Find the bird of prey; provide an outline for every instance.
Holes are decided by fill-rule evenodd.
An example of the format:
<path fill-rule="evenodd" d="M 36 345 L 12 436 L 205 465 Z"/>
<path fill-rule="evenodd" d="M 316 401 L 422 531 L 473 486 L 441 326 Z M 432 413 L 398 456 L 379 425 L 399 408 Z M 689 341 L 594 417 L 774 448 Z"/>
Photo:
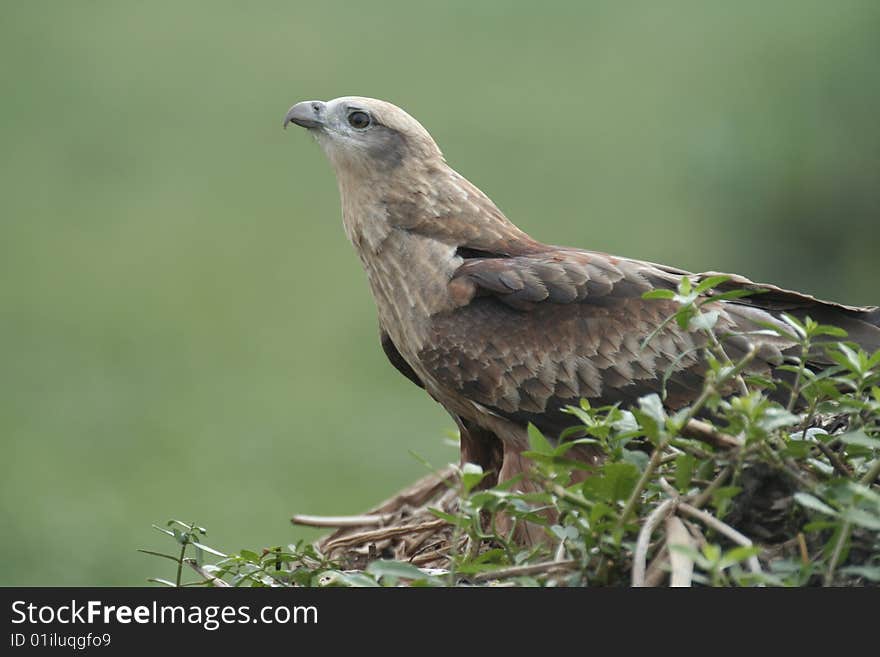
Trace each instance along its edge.
<path fill-rule="evenodd" d="M 594 406 L 617 403 L 626 405 L 665 386 L 664 403 L 672 410 L 691 403 L 703 388 L 704 364 L 698 353 L 707 335 L 666 321 L 679 308 L 674 300 L 642 297 L 651 290 L 673 290 L 685 275 L 696 285 L 713 274 L 694 274 L 671 267 L 604 253 L 543 244 L 513 225 L 484 193 L 448 165 L 434 140 L 422 125 L 403 110 L 385 101 L 361 97 L 342 97 L 327 102 L 307 101 L 293 105 L 283 121 L 304 127 L 316 138 L 334 168 L 341 197 L 344 230 L 361 260 L 378 312 L 381 344 L 393 366 L 448 410 L 460 428 L 462 462 L 476 462 L 502 482 L 523 470 L 522 451 L 528 448 L 528 423 L 552 438 L 575 421 L 561 409 L 586 398 Z M 794 344 L 761 328 L 766 323 L 781 325 L 781 313 L 843 327 L 851 340 L 872 351 L 880 348 L 880 310 L 834 304 L 734 275 L 703 293 L 705 299 L 739 287 L 763 293 L 707 303 L 718 314 L 713 330 L 733 361 L 754 350 L 751 371 L 770 372 Z"/>

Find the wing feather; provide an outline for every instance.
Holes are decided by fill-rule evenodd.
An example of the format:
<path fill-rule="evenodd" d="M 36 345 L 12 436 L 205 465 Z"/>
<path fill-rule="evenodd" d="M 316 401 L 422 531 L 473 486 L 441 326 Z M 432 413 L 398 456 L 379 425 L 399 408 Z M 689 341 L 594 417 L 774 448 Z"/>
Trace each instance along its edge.
<path fill-rule="evenodd" d="M 547 433 L 555 434 L 573 422 L 560 408 L 586 398 L 594 404 L 628 403 L 649 392 L 660 393 L 666 377 L 666 404 L 675 409 L 687 404 L 700 393 L 704 369 L 697 350 L 705 342 L 704 334 L 682 331 L 675 322 L 663 322 L 678 309 L 674 301 L 642 299 L 644 292 L 657 289 L 675 289 L 682 275 L 691 276 L 695 283 L 713 274 L 695 274 L 595 252 L 548 247 L 526 255 L 470 258 L 453 275 L 453 281 L 468 281 L 476 290 L 464 305 L 432 318 L 429 336 L 419 356 L 422 363 L 446 387 L 516 422 L 532 422 Z M 706 293 L 707 297 L 737 288 L 750 287 L 768 292 L 712 305 L 720 313 L 715 332 L 729 345 L 732 357 L 743 355 L 755 340 L 762 344 L 752 367 L 755 371 L 769 371 L 791 345 L 777 338 L 741 334 L 759 328 L 758 321 L 777 322 L 780 311 L 835 319 L 858 331 L 862 342 L 880 347 L 877 310 L 824 303 L 808 296 L 734 277 Z M 654 337 L 643 347 L 644 340 L 654 332 Z"/>

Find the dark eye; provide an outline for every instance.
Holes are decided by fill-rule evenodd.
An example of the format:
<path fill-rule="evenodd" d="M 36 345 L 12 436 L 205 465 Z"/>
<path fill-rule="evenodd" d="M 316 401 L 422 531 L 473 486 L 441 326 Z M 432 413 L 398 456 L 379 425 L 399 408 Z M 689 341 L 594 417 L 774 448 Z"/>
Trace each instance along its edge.
<path fill-rule="evenodd" d="M 348 116 L 348 122 L 353 128 L 360 129 L 367 128 L 371 122 L 370 116 L 366 112 L 360 111 L 353 111 Z"/>

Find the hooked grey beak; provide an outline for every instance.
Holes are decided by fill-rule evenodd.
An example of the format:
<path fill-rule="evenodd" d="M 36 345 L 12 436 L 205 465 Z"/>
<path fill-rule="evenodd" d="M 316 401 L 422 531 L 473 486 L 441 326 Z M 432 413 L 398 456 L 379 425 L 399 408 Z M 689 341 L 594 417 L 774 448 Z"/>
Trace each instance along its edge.
<path fill-rule="evenodd" d="M 303 101 L 292 106 L 285 116 L 282 128 L 286 128 L 289 123 L 294 123 L 302 127 L 310 129 L 320 127 L 324 125 L 322 117 L 325 107 L 325 103 L 318 101 Z"/>

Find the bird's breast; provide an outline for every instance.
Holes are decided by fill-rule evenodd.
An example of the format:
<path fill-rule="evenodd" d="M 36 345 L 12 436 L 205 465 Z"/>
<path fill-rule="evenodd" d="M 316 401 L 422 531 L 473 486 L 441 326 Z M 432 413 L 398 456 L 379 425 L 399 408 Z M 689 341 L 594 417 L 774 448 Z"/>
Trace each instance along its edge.
<path fill-rule="evenodd" d="M 378 240 L 374 232 L 371 239 L 357 232 L 349 235 L 362 262 L 377 309 L 380 324 L 389 335 L 397 348 L 410 365 L 418 369 L 417 355 L 423 346 L 428 334 L 431 318 L 455 305 L 449 283 L 453 274 L 462 261 L 456 254 L 454 246 L 396 227 L 389 227 Z"/>

